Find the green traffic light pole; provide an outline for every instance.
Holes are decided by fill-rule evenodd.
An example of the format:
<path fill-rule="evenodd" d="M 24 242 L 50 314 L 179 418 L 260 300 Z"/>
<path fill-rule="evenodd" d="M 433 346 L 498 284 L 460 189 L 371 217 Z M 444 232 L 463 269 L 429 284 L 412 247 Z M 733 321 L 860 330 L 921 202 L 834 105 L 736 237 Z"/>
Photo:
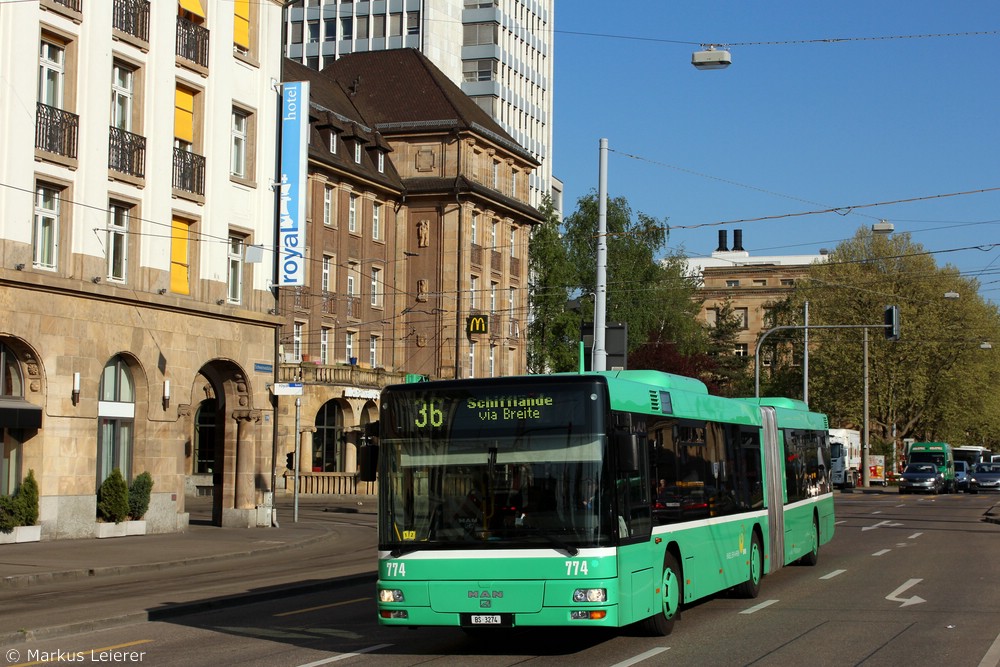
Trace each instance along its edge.
<path fill-rule="evenodd" d="M 754 363 L 755 367 L 755 397 L 760 399 L 760 349 L 765 338 L 773 332 L 784 330 L 833 329 L 862 329 L 864 333 L 863 338 L 863 418 L 862 469 L 862 487 L 870 487 L 870 472 L 868 468 L 869 434 L 869 393 L 868 330 L 873 328 L 885 330 L 887 337 L 898 337 L 898 314 L 892 327 L 886 324 L 872 325 L 784 325 L 772 328 L 763 333 L 758 340 L 755 351 Z M 807 387 L 808 377 L 804 377 L 804 387 Z"/>

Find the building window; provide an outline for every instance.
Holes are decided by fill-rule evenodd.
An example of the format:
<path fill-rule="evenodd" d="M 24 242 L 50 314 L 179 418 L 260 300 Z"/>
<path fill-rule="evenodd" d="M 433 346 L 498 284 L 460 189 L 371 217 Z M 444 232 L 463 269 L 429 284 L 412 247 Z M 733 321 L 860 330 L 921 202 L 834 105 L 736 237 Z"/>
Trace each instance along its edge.
<path fill-rule="evenodd" d="M 134 87 L 135 69 L 116 60 L 113 65 L 111 116 L 111 125 L 116 129 L 131 132 L 133 125 Z"/>
<path fill-rule="evenodd" d="M 741 330 L 748 330 L 749 326 L 748 313 L 748 308 L 734 308 L 733 315 Z"/>
<path fill-rule="evenodd" d="M 518 171 L 512 171 L 511 178 L 511 194 L 513 197 L 517 197 L 517 189 Z"/>
<path fill-rule="evenodd" d="M 470 243 L 474 245 L 478 244 L 478 230 L 479 212 L 473 211 L 471 219 L 470 232 Z"/>
<path fill-rule="evenodd" d="M 392 13 L 389 17 L 389 37 L 397 37 L 402 35 L 403 16 L 402 13 Z"/>
<path fill-rule="evenodd" d="M 354 353 L 354 348 L 355 332 L 346 332 L 345 337 L 345 345 L 346 359 L 347 363 L 352 364 L 356 363 L 356 357 Z"/>
<path fill-rule="evenodd" d="M 43 39 L 40 44 L 39 65 L 39 81 L 38 102 L 57 109 L 63 109 L 65 80 L 65 50 L 63 46 Z"/>
<path fill-rule="evenodd" d="M 386 21 L 384 15 L 374 15 L 372 18 L 372 27 L 371 38 L 386 38 Z"/>
<path fill-rule="evenodd" d="M 331 154 L 337 154 L 338 135 L 337 132 L 331 129 L 328 136 L 328 149 Z"/>
<path fill-rule="evenodd" d="M 377 169 L 379 173 L 384 173 L 385 169 L 385 153 L 382 151 L 378 151 L 377 158 Z"/>
<path fill-rule="evenodd" d="M 497 299 L 497 291 L 498 285 L 495 281 L 491 281 L 490 286 L 490 313 L 496 313 Z"/>
<path fill-rule="evenodd" d="M 378 349 L 379 337 L 375 335 L 371 335 L 369 339 L 369 359 L 370 367 L 374 369 L 379 367 L 378 358 Z"/>
<path fill-rule="evenodd" d="M 335 401 L 328 401 L 321 408 L 317 414 L 315 421 L 316 430 L 313 434 L 313 450 L 312 472 L 346 472 L 345 460 L 346 456 L 346 441 L 341 410 Z"/>
<path fill-rule="evenodd" d="M 110 281 L 121 282 L 127 282 L 129 230 L 132 206 L 122 202 L 111 201 L 109 205 L 108 223 L 106 243 L 107 263 L 107 277 Z"/>
<path fill-rule="evenodd" d="M 362 160 L 362 141 L 356 141 L 354 145 L 354 160 L 356 164 L 361 164 Z"/>
<path fill-rule="evenodd" d="M 373 203 L 372 226 L 372 239 L 379 240 L 381 235 L 381 216 L 382 204 L 375 202 Z"/>
<path fill-rule="evenodd" d="M 60 244 L 61 197 L 62 191 L 50 186 L 39 184 L 36 188 L 33 231 L 33 267 L 51 270 L 57 270 Z"/>
<path fill-rule="evenodd" d="M 216 422 L 217 405 L 215 399 L 206 399 L 199 404 L 195 418 L 195 432 L 193 458 L 193 474 L 212 474 L 215 468 Z"/>
<path fill-rule="evenodd" d="M 491 225 L 490 235 L 491 233 L 491 246 L 495 251 L 497 248 L 497 235 L 498 227 L 499 223 L 493 222 Z"/>
<path fill-rule="evenodd" d="M 331 327 L 322 327 L 320 335 L 320 360 L 323 365 L 329 365 L 330 361 L 330 351 L 329 347 Z"/>
<path fill-rule="evenodd" d="M 472 276 L 470 279 L 469 304 L 470 311 L 475 311 L 477 307 L 478 276 Z"/>
<path fill-rule="evenodd" d="M 493 161 L 491 167 L 491 180 L 493 189 L 498 189 L 499 181 L 499 171 L 500 165 L 498 161 Z"/>
<path fill-rule="evenodd" d="M 349 198 L 348 227 L 349 232 L 353 233 L 357 233 L 357 204 L 358 196 L 352 193 Z"/>
<path fill-rule="evenodd" d="M 739 287 L 741 282 L 737 279 L 727 279 L 726 282 L 726 287 L 731 288 Z"/>
<path fill-rule="evenodd" d="M 373 307 L 380 307 L 382 304 L 382 292 L 381 269 L 376 267 L 372 267 L 370 276 L 371 280 L 371 295 L 370 302 Z"/>
<path fill-rule="evenodd" d="M 351 16 L 341 17 L 341 39 L 350 41 L 353 37 L 353 20 Z"/>
<path fill-rule="evenodd" d="M 234 53 L 244 56 L 250 56 L 253 50 L 255 15 L 251 12 L 256 10 L 257 3 L 250 0 L 234 0 Z"/>
<path fill-rule="evenodd" d="M 247 164 L 248 134 L 248 114 L 241 110 L 233 108 L 231 118 L 231 175 L 241 178 L 246 178 L 248 173 Z"/>
<path fill-rule="evenodd" d="M 476 60 L 469 60 L 463 61 L 463 77 L 465 82 L 475 82 L 494 81 L 496 77 L 498 62 L 492 59 L 480 59 Z"/>
<path fill-rule="evenodd" d="M 355 38 L 361 40 L 365 40 L 369 38 L 369 16 L 356 16 L 355 34 Z"/>
<path fill-rule="evenodd" d="M 21 476 L 22 446 L 15 429 L 8 429 L 4 438 L 4 429 L 0 427 L 0 450 L 2 454 L 0 461 L 0 496 L 12 496 L 16 492 Z M 20 364 L 12 349 L 0 342 L 0 398 L 23 398 L 23 378 L 21 373 Z"/>
<path fill-rule="evenodd" d="M 789 278 L 785 278 L 780 280 L 780 285 L 784 287 L 790 287 L 794 286 L 795 282 L 794 279 Z"/>
<path fill-rule="evenodd" d="M 517 257 L 517 245 L 516 241 L 517 237 L 517 229 L 513 226 L 510 231 L 510 257 Z"/>
<path fill-rule="evenodd" d="M 331 287 L 330 286 L 332 257 L 324 255 L 322 259 L 321 280 L 321 290 L 325 293 L 329 292 Z"/>
<path fill-rule="evenodd" d="M 710 328 L 714 328 L 718 326 L 718 316 L 719 312 L 717 308 L 711 308 L 706 310 L 706 323 Z"/>
<path fill-rule="evenodd" d="M 765 279 L 753 279 L 752 282 L 753 286 L 758 287 L 763 287 L 767 285 L 767 280 Z"/>
<path fill-rule="evenodd" d="M 293 322 L 292 341 L 292 359 L 293 363 L 298 363 L 302 361 L 303 345 L 303 341 L 304 325 L 300 322 Z"/>
<path fill-rule="evenodd" d="M 323 224 L 326 226 L 332 226 L 333 216 L 333 187 L 329 185 L 325 185 L 323 195 Z"/>
<path fill-rule="evenodd" d="M 491 345 L 489 349 L 488 367 L 489 377 L 495 377 L 496 365 L 495 367 L 496 357 L 496 347 Z"/>
<path fill-rule="evenodd" d="M 98 488 L 116 467 L 127 481 L 131 480 L 133 432 L 135 405 L 134 386 L 130 371 L 122 357 L 116 356 L 107 363 L 101 377 L 98 406 L 99 426 L 97 452 L 97 486 Z"/>
<path fill-rule="evenodd" d="M 467 24 L 463 26 L 463 46 L 494 45 L 498 44 L 498 32 L 499 26 L 495 23 L 479 23 L 477 24 Z"/>
<path fill-rule="evenodd" d="M 734 355 L 738 357 L 748 357 L 748 345 L 744 343 L 740 344 L 736 344 L 734 351 Z"/>
<path fill-rule="evenodd" d="M 418 35 L 420 32 L 420 13 L 412 11 L 407 14 L 407 35 Z"/>
<path fill-rule="evenodd" d="M 470 344 L 468 360 L 468 378 L 476 378 L 475 369 L 476 341 L 471 341 Z"/>
<path fill-rule="evenodd" d="M 243 287 L 243 272 L 244 238 L 236 235 L 229 236 L 228 257 L 228 302 L 231 304 L 241 304 Z"/>
<path fill-rule="evenodd" d="M 192 223 L 175 217 L 172 221 L 170 264 L 170 291 L 177 294 L 190 294 L 190 279 L 191 259 L 190 236 Z"/>

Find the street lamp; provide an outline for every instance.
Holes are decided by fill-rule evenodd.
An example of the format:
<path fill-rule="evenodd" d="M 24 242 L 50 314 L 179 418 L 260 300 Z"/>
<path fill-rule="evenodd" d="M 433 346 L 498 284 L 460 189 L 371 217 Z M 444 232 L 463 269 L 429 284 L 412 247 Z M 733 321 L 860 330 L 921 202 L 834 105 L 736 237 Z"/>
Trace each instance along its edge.
<path fill-rule="evenodd" d="M 950 300 L 956 300 L 960 298 L 960 294 L 954 291 L 949 291 L 943 294 L 943 298 Z"/>
<path fill-rule="evenodd" d="M 894 224 L 884 219 L 882 219 L 872 225 L 872 233 L 880 235 L 890 235 L 894 230 Z"/>

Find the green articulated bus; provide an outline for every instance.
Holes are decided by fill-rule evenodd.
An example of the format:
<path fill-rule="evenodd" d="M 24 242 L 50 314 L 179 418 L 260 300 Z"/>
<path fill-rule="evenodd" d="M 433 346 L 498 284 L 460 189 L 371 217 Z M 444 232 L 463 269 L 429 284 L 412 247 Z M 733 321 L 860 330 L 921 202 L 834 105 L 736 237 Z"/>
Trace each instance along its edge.
<path fill-rule="evenodd" d="M 732 399 L 711 396 L 699 380 L 658 372 L 637 370 L 422 382 L 385 387 L 382 393 L 377 442 L 360 448 L 362 479 L 378 478 L 378 622 L 390 626 L 521 627 L 527 626 L 618 627 L 640 622 L 650 635 L 670 634 L 684 604 L 730 589 L 750 598 L 757 596 L 764 575 L 796 561 L 815 564 L 820 546 L 832 539 L 834 524 L 827 418 L 796 400 L 780 398 Z"/>

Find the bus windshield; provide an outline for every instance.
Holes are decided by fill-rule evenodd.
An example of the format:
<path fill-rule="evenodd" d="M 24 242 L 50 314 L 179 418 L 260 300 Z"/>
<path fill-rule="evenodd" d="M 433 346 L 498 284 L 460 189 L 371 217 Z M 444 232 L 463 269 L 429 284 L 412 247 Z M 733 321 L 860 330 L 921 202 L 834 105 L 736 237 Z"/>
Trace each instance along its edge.
<path fill-rule="evenodd" d="M 590 379 L 583 382 L 520 379 L 514 382 L 436 383 L 431 390 L 418 383 L 387 388 L 382 395 L 380 425 L 380 548 L 404 553 L 415 548 L 455 549 L 469 547 L 555 547 L 569 550 L 611 543 L 611 529 L 606 510 L 610 494 L 601 493 L 609 481 L 605 463 L 605 418 L 607 399 L 603 385 Z"/>
<path fill-rule="evenodd" d="M 910 458 L 910 462 L 917 463 L 931 463 L 939 467 L 940 467 L 945 465 L 945 457 L 943 453 L 925 452 L 912 452 Z"/>

